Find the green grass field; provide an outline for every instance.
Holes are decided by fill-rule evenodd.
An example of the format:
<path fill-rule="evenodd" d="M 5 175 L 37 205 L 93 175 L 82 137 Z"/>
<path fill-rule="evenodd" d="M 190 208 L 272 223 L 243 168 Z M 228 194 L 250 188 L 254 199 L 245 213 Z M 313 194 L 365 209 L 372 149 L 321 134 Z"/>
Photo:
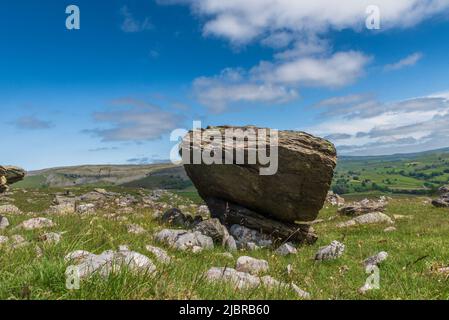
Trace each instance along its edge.
<path fill-rule="evenodd" d="M 53 245 L 44 245 L 36 239 L 45 231 L 30 231 L 15 230 L 14 227 L 31 215 L 8 215 L 11 226 L 0 232 L 0 235 L 22 234 L 30 243 L 27 247 L 12 249 L 4 246 L 0 247 L 0 299 L 252 299 L 298 299 L 290 290 L 270 290 L 262 287 L 254 290 L 239 291 L 226 284 L 211 284 L 204 279 L 204 272 L 213 267 L 234 267 L 236 259 L 243 254 L 268 260 L 270 268 L 267 274 L 285 282 L 293 282 L 311 294 L 312 299 L 449 299 L 449 288 L 446 275 L 435 274 L 432 270 L 436 267 L 449 265 L 449 252 L 446 247 L 449 240 L 449 210 L 434 208 L 420 197 L 396 198 L 390 202 L 386 213 L 391 216 L 395 214 L 408 215 L 411 219 L 396 221 L 397 232 L 383 233 L 384 225 L 363 226 L 346 229 L 336 229 L 336 223 L 349 219 L 345 217 L 338 217 L 328 222 L 328 218 L 336 216 L 337 207 L 324 208 L 318 217 L 326 221 L 314 226 L 319 239 L 315 245 L 300 247 L 296 256 L 281 257 L 266 249 L 255 251 L 240 251 L 233 254 L 233 260 L 220 255 L 225 250 L 220 248 L 196 254 L 175 251 L 153 241 L 152 234 L 165 227 L 152 217 L 152 211 L 148 209 L 137 209 L 131 214 L 125 214 L 127 222 L 112 220 L 104 216 L 111 211 L 99 211 L 94 215 L 53 216 L 42 214 L 50 204 L 52 190 L 37 190 L 25 192 L 18 190 L 14 194 L 15 204 L 24 211 L 34 211 L 35 215 L 49 217 L 58 225 L 46 231 L 65 232 L 60 243 Z M 64 272 L 68 265 L 64 261 L 64 256 L 72 251 L 81 249 L 96 253 L 111 249 L 116 250 L 119 245 L 128 245 L 130 249 L 152 257 L 144 248 L 150 243 L 165 248 L 174 259 L 170 266 L 157 265 L 158 271 L 156 275 L 134 275 L 126 270 L 105 278 L 95 276 L 82 282 L 80 290 L 66 290 Z M 388 251 L 389 257 L 380 267 L 380 289 L 362 295 L 357 291 L 364 283 L 367 276 L 361 263 L 366 258 L 381 251 Z M 319 246 L 328 245 L 332 240 L 338 240 L 346 244 L 346 251 L 339 260 L 317 263 L 312 259 Z M 147 234 L 135 235 L 127 233 L 126 223 L 137 223 L 147 230 Z M 37 256 L 35 247 L 40 247 L 44 253 L 42 257 Z M 293 272 L 289 275 L 286 271 L 287 264 L 293 265 Z M 75 189 L 76 193 L 85 192 L 89 188 Z"/>

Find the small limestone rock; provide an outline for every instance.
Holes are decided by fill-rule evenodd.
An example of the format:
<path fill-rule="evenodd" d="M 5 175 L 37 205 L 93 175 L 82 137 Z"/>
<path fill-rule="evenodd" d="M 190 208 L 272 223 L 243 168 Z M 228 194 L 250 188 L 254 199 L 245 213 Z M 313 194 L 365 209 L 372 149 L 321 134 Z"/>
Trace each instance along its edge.
<path fill-rule="evenodd" d="M 26 230 L 33 230 L 37 229 L 53 227 L 55 224 L 49 219 L 40 217 L 38 218 L 33 218 L 25 221 L 18 225 Z"/>
<path fill-rule="evenodd" d="M 296 284 L 292 283 L 291 286 L 294 291 L 298 296 L 299 298 L 304 299 L 310 299 L 311 297 L 310 293 L 307 292 L 299 288 Z"/>
<path fill-rule="evenodd" d="M 238 258 L 236 265 L 236 270 L 240 272 L 246 272 L 251 274 L 256 275 L 260 273 L 268 271 L 269 267 L 268 262 L 264 260 L 261 260 L 246 256 L 242 256 Z"/>
<path fill-rule="evenodd" d="M 52 214 L 61 215 L 66 215 L 75 213 L 75 203 L 73 202 L 64 202 L 59 204 L 51 206 L 48 211 L 48 213 Z"/>
<path fill-rule="evenodd" d="M 377 266 L 388 258 L 388 253 L 383 251 L 377 254 L 366 259 L 363 263 L 366 269 L 372 266 Z"/>
<path fill-rule="evenodd" d="M 171 262 L 171 258 L 170 257 L 165 250 L 162 249 L 154 246 L 147 245 L 146 248 L 146 250 L 150 252 L 155 256 L 158 261 L 164 264 L 168 264 Z"/>
<path fill-rule="evenodd" d="M 208 237 L 197 231 L 193 232 L 189 232 L 185 230 L 176 230 L 164 229 L 155 235 L 155 240 L 166 244 L 176 249 L 184 251 L 189 250 L 194 250 L 198 253 L 198 247 L 202 249 L 212 249 L 214 246 L 212 238 Z"/>
<path fill-rule="evenodd" d="M 291 275 L 293 272 L 293 266 L 290 264 L 288 264 L 286 268 L 286 271 L 288 275 Z"/>
<path fill-rule="evenodd" d="M 235 240 L 233 236 L 229 235 L 225 242 L 225 247 L 228 251 L 233 252 L 237 251 L 237 245 Z"/>
<path fill-rule="evenodd" d="M 229 236 L 229 234 L 225 226 L 222 225 L 219 219 L 215 218 L 205 220 L 199 223 L 195 226 L 195 230 L 200 232 L 204 235 L 211 237 L 214 241 L 216 243 L 221 244 L 219 245 L 224 245 L 226 241 Z"/>
<path fill-rule="evenodd" d="M 315 258 L 316 261 L 333 260 L 339 258 L 343 253 L 345 249 L 345 245 L 335 240 L 329 245 L 321 248 L 320 248 L 318 252 L 316 253 Z"/>
<path fill-rule="evenodd" d="M 220 268 L 214 267 L 207 271 L 206 275 L 206 279 L 212 282 L 224 281 L 232 284 L 238 289 L 249 289 L 258 287 L 260 285 L 261 281 L 259 277 L 244 272 L 240 272 L 232 268 Z"/>
<path fill-rule="evenodd" d="M 21 248 L 28 245 L 29 244 L 25 239 L 23 236 L 19 235 L 13 235 L 11 238 L 11 247 L 14 249 Z"/>
<path fill-rule="evenodd" d="M 147 231 L 144 228 L 139 225 L 135 224 L 129 224 L 127 227 L 127 232 L 132 234 L 136 234 L 137 235 L 145 233 Z"/>
<path fill-rule="evenodd" d="M 0 230 L 6 229 L 10 224 L 9 223 L 9 222 L 7 218 L 0 215 Z"/>
<path fill-rule="evenodd" d="M 93 254 L 89 252 L 82 250 L 76 250 L 78 251 L 74 251 L 66 255 L 64 259 L 66 261 L 64 262 L 69 262 L 80 263 Z"/>
<path fill-rule="evenodd" d="M 274 252 L 277 254 L 283 256 L 285 256 L 293 254 L 297 254 L 297 249 L 290 243 L 286 243 L 282 245 Z"/>
<path fill-rule="evenodd" d="M 358 216 L 349 221 L 338 224 L 337 223 L 337 227 L 342 228 L 358 225 L 375 224 L 386 223 L 390 224 L 394 224 L 393 220 L 388 216 L 385 214 L 381 212 L 371 212 L 373 213 L 369 213 Z"/>
<path fill-rule="evenodd" d="M 46 233 L 40 236 L 39 239 L 41 241 L 45 243 L 54 244 L 56 244 L 60 242 L 62 236 L 61 233 L 49 232 L 51 233 Z"/>
<path fill-rule="evenodd" d="M 89 203 L 87 204 L 81 204 L 76 207 L 76 212 L 82 214 L 90 214 L 95 212 L 95 204 Z"/>
<path fill-rule="evenodd" d="M 0 245 L 7 243 L 9 240 L 10 239 L 6 236 L 1 236 L 0 234 Z"/>
<path fill-rule="evenodd" d="M 234 237 L 238 248 L 245 249 L 254 250 L 260 247 L 268 247 L 272 245 L 272 240 L 268 236 L 261 233 L 255 230 L 250 229 L 244 226 L 239 225 L 235 224 L 236 225 L 232 225 L 229 231 L 232 236 Z"/>
<path fill-rule="evenodd" d="M 22 212 L 20 209 L 13 205 L 7 204 L 9 205 L 1 205 L 0 208 L 0 215 L 3 214 L 14 214 L 18 215 L 23 213 Z"/>
<path fill-rule="evenodd" d="M 382 231 L 389 233 L 387 232 L 393 232 L 397 230 L 396 227 L 392 226 L 386 228 Z"/>

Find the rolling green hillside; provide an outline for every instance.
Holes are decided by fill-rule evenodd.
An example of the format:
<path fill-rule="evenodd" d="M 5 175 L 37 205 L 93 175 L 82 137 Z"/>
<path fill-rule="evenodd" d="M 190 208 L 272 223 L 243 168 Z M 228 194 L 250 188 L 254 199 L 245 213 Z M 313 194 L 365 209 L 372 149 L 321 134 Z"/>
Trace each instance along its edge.
<path fill-rule="evenodd" d="M 332 187 L 334 192 L 341 194 L 371 192 L 375 191 L 406 194 L 429 194 L 433 193 L 442 185 L 449 183 L 449 149 L 436 150 L 421 153 L 368 157 L 340 157 Z"/>
<path fill-rule="evenodd" d="M 408 194 L 432 194 L 442 185 L 449 183 L 449 148 L 419 153 L 383 156 L 361 157 L 352 157 L 344 156 L 340 157 L 332 186 L 333 191 L 339 194 L 385 193 Z M 65 187 L 86 185 L 105 186 L 119 186 L 135 188 L 184 190 L 193 190 L 192 184 L 182 166 L 177 166 L 170 164 L 155 164 L 153 165 L 108 165 L 86 166 L 46 169 L 29 173 L 25 180 L 13 186 L 21 188 L 56 187 Z"/>

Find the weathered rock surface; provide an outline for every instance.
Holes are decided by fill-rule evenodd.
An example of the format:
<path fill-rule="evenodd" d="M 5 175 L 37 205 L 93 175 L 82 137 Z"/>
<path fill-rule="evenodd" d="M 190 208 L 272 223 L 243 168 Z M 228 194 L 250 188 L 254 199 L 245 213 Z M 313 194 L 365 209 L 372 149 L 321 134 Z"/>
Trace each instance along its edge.
<path fill-rule="evenodd" d="M 220 219 L 227 224 L 240 224 L 253 228 L 257 220 L 269 219 L 293 225 L 297 221 L 310 221 L 315 220 L 325 201 L 333 175 L 333 171 L 336 165 L 336 151 L 334 146 L 329 142 L 303 132 L 287 131 L 279 131 L 278 164 L 278 171 L 273 175 L 260 175 L 260 168 L 265 167 L 258 162 L 254 164 L 237 164 L 234 158 L 233 164 L 222 165 L 218 164 L 185 164 L 186 172 L 209 207 L 212 216 Z M 247 155 L 258 148 L 256 140 L 250 139 L 244 143 L 238 143 L 236 148 L 231 145 L 226 145 L 224 134 L 226 129 L 258 130 L 254 127 L 235 128 L 231 127 L 215 127 L 207 129 L 219 130 L 223 137 L 223 144 L 222 149 L 223 159 L 233 151 L 242 151 Z M 228 211 L 230 205 L 234 205 L 244 208 L 234 217 L 232 222 L 227 221 L 230 215 Z M 211 147 L 211 141 L 203 139 L 201 145 L 190 146 L 190 151 L 197 149 L 203 150 Z M 245 216 L 251 212 L 256 213 L 250 218 L 254 221 L 249 226 Z M 291 240 L 303 241 L 305 237 L 297 237 Z M 266 149 L 270 149 L 270 140 L 266 140 Z M 262 227 L 263 232 L 269 233 L 275 229 L 266 230 Z M 236 219 L 243 220 L 235 223 Z"/>
<path fill-rule="evenodd" d="M 220 220 L 216 218 L 205 220 L 197 224 L 194 229 L 198 231 L 204 235 L 211 237 L 214 241 L 216 243 L 221 245 L 225 245 L 230 235 L 226 227 L 221 224 Z"/>
<path fill-rule="evenodd" d="M 80 279 L 87 278 L 95 273 L 100 275 L 106 277 L 112 273 L 120 271 L 122 267 L 127 267 L 131 271 L 135 273 L 153 273 L 156 271 L 156 267 L 149 258 L 139 253 L 133 251 L 125 250 L 113 251 L 109 250 L 98 255 L 92 254 L 86 251 L 76 251 L 68 254 L 65 258 L 66 262 L 79 263 L 74 267 Z M 69 269 L 66 272 L 69 276 L 73 270 Z"/>
<path fill-rule="evenodd" d="M 284 256 L 295 254 L 297 254 L 297 249 L 290 243 L 286 243 L 282 245 L 277 249 L 276 249 L 275 253 L 279 255 Z"/>
<path fill-rule="evenodd" d="M 25 170 L 22 169 L 18 167 L 10 166 L 0 166 L 0 193 L 6 192 L 11 184 L 15 183 L 22 180 L 25 176 L 26 174 Z"/>
<path fill-rule="evenodd" d="M 6 229 L 10 224 L 9 225 L 9 220 L 7 218 L 0 215 L 0 230 Z"/>
<path fill-rule="evenodd" d="M 47 218 L 40 217 L 36 218 L 33 218 L 25 221 L 20 224 L 19 227 L 21 227 L 26 230 L 33 230 L 37 229 L 53 227 L 55 225 L 52 220 L 51 220 Z"/>
<path fill-rule="evenodd" d="M 238 258 L 236 265 L 236 270 L 240 272 L 244 272 L 249 273 L 255 275 L 268 271 L 269 267 L 268 263 L 267 261 L 246 256 L 242 256 Z"/>
<path fill-rule="evenodd" d="M 175 226 L 188 228 L 196 224 L 197 223 L 201 222 L 202 218 L 200 216 L 196 216 L 194 219 L 192 216 L 184 214 L 182 211 L 176 208 L 171 208 L 173 209 L 168 210 L 162 215 L 161 220 L 164 223 L 169 224 Z"/>
<path fill-rule="evenodd" d="M 338 258 L 343 254 L 346 246 L 338 241 L 334 240 L 330 245 L 323 247 L 319 249 L 315 256 L 315 261 L 333 260 Z"/>
<path fill-rule="evenodd" d="M 343 206 L 345 203 L 345 199 L 332 191 L 329 191 L 326 198 L 326 202 L 334 206 Z"/>
<path fill-rule="evenodd" d="M 204 235 L 197 231 L 191 232 L 184 230 L 175 230 L 165 229 L 155 234 L 155 240 L 168 245 L 176 249 L 183 251 L 189 250 L 193 252 L 198 252 L 204 249 L 212 249 L 214 246 L 212 238 Z"/>
<path fill-rule="evenodd" d="M 366 269 L 370 268 L 372 266 L 377 266 L 387 259 L 388 257 L 388 253 L 384 251 L 381 251 L 381 252 L 366 259 L 363 263 Z"/>
<path fill-rule="evenodd" d="M 388 216 L 385 214 L 381 212 L 371 212 L 373 213 L 369 213 L 359 216 L 358 216 L 346 222 L 341 223 L 337 224 L 337 227 L 342 228 L 344 228 L 358 225 L 375 224 L 385 223 L 390 224 L 394 224 L 393 220 Z"/>
<path fill-rule="evenodd" d="M 378 200 L 373 200 L 365 199 L 361 201 L 350 204 L 339 209 L 339 213 L 343 215 L 354 216 L 362 215 L 367 213 L 378 212 L 383 212 L 387 204 L 387 201 L 385 197 L 382 197 Z"/>
<path fill-rule="evenodd" d="M 18 214 L 22 214 L 22 211 L 20 209 L 13 205 L 4 205 L 0 206 L 0 214 L 12 214 L 16 215 Z"/>
<path fill-rule="evenodd" d="M 159 262 L 164 264 L 168 264 L 171 262 L 171 258 L 170 257 L 165 250 L 161 249 L 161 248 L 149 245 L 147 245 L 146 248 L 146 250 L 153 254 Z"/>
<path fill-rule="evenodd" d="M 45 243 L 50 244 L 56 244 L 60 242 L 63 234 L 54 232 L 48 232 L 50 233 L 45 233 L 40 236 L 39 235 L 39 240 Z"/>

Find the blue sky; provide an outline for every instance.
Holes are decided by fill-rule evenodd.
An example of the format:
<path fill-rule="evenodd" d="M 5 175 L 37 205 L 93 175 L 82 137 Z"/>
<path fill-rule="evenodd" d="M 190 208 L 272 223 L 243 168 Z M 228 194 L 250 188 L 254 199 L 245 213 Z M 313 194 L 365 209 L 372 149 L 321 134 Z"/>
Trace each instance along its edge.
<path fill-rule="evenodd" d="M 225 124 L 242 125 L 251 124 L 279 129 L 303 130 L 328 138 L 336 144 L 340 154 L 360 155 L 418 151 L 449 146 L 449 58 L 449 0 L 379 0 L 381 30 L 370 30 L 365 27 L 366 7 L 374 1 L 342 0 L 337 8 L 332 1 L 317 0 L 311 4 L 304 1 L 268 0 L 248 1 L 186 0 L 84 1 L 18 1 L 0 3 L 0 120 L 2 128 L 2 149 L 0 163 L 19 165 L 29 169 L 82 164 L 115 163 L 142 163 L 167 159 L 174 143 L 169 141 L 169 133 L 176 128 L 192 128 L 192 120 L 201 120 L 204 126 Z M 66 7 L 73 3 L 80 8 L 81 30 L 66 30 Z"/>

